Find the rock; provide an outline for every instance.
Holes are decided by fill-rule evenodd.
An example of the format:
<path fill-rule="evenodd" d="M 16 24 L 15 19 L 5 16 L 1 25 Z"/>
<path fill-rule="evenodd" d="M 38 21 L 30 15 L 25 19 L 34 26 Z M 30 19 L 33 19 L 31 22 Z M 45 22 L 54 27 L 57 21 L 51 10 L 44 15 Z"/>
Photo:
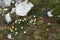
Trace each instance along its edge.
<path fill-rule="evenodd" d="M 5 6 L 10 6 L 12 0 L 4 0 Z"/>
<path fill-rule="evenodd" d="M 53 11 L 48 11 L 47 14 L 49 17 L 53 17 L 52 12 Z"/>
<path fill-rule="evenodd" d="M 10 16 L 10 13 L 7 13 L 5 16 L 6 22 L 9 24 L 12 20 Z"/>
<path fill-rule="evenodd" d="M 30 1 L 28 4 L 26 0 L 25 1 L 20 3 L 17 5 L 16 6 L 16 14 L 20 16 L 26 16 L 29 11 L 30 11 L 33 6 L 34 6 Z"/>
<path fill-rule="evenodd" d="M 4 0 L 0 0 L 0 6 L 3 6 L 4 4 Z"/>

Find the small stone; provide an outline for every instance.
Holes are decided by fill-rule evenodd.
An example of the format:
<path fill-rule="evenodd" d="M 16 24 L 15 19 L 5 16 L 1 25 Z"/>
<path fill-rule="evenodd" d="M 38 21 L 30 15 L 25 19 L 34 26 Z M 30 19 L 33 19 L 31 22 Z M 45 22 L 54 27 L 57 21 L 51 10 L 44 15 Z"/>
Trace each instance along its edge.
<path fill-rule="evenodd" d="M 60 15 L 57 16 L 60 17 Z"/>
<path fill-rule="evenodd" d="M 53 17 L 52 12 L 53 11 L 48 11 L 47 14 L 49 17 Z"/>

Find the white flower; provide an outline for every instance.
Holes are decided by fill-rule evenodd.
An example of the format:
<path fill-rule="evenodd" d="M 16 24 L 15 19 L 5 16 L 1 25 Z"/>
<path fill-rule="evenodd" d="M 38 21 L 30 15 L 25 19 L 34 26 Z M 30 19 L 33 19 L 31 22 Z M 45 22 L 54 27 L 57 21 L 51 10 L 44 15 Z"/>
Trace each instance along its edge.
<path fill-rule="evenodd" d="M 31 23 L 35 20 L 32 19 L 28 22 Z"/>
<path fill-rule="evenodd" d="M 11 34 L 8 34 L 7 38 L 10 39 L 12 38 Z"/>
<path fill-rule="evenodd" d="M 51 25 L 51 23 L 46 24 L 49 25 Z"/>
<path fill-rule="evenodd" d="M 29 11 L 30 11 L 33 6 L 33 4 L 31 2 L 27 3 L 27 1 L 23 1 L 25 2 L 22 2 L 17 5 L 16 6 L 16 14 L 20 16 L 26 16 Z"/>
<path fill-rule="evenodd" d="M 15 32 L 17 29 L 18 28 L 15 28 Z"/>
<path fill-rule="evenodd" d="M 17 33 L 19 32 L 15 32 L 15 35 L 19 34 Z"/>
<path fill-rule="evenodd" d="M 26 18 L 23 19 L 26 20 Z"/>
<path fill-rule="evenodd" d="M 37 16 L 34 15 L 33 17 L 35 18 Z"/>
<path fill-rule="evenodd" d="M 17 23 L 20 24 L 20 22 Z"/>
<path fill-rule="evenodd" d="M 10 18 L 10 13 L 7 13 L 5 16 L 5 18 L 7 22 L 8 23 L 12 21 L 11 16 Z"/>
<path fill-rule="evenodd" d="M 17 20 L 15 20 L 15 23 L 17 23 Z"/>
<path fill-rule="evenodd" d="M 23 29 L 23 27 L 20 28 Z"/>
<path fill-rule="evenodd" d="M 34 22 L 36 22 L 36 19 L 34 19 Z"/>
<path fill-rule="evenodd" d="M 24 35 L 26 32 L 27 31 L 24 31 Z"/>

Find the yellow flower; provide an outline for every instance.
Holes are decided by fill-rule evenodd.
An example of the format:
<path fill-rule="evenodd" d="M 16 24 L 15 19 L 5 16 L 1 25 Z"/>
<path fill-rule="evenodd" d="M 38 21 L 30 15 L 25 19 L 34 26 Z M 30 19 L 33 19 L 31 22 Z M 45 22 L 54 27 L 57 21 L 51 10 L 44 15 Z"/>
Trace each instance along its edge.
<path fill-rule="evenodd" d="M 14 26 L 11 27 L 14 29 Z"/>
<path fill-rule="evenodd" d="M 11 27 L 10 30 L 12 33 L 14 31 Z"/>

